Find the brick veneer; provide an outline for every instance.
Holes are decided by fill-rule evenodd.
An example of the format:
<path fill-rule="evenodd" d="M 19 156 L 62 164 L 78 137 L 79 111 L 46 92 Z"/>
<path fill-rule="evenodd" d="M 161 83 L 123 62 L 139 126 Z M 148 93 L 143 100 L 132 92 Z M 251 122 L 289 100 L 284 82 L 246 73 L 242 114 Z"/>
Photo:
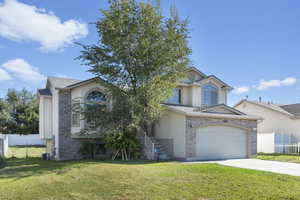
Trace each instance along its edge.
<path fill-rule="evenodd" d="M 78 159 L 82 158 L 81 153 L 80 155 L 79 150 L 81 145 L 81 144 L 80 140 L 72 139 L 71 134 L 71 110 L 72 112 L 71 105 L 71 95 L 70 91 L 60 91 L 59 96 L 59 131 L 58 138 L 59 136 L 58 145 L 58 159 L 61 160 L 67 160 Z"/>

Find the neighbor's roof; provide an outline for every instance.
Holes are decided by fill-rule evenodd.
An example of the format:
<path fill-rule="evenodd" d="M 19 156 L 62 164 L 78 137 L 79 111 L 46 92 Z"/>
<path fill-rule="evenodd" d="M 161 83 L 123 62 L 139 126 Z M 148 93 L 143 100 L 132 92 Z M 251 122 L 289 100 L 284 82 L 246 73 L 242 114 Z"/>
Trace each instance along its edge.
<path fill-rule="evenodd" d="M 276 111 L 281 113 L 292 117 L 295 116 L 300 116 L 300 104 L 284 105 L 282 105 L 271 103 L 257 101 L 249 100 L 244 99 L 237 103 L 234 107 L 236 107 L 241 104 L 245 102 L 248 102 L 262 107 Z M 299 114 L 296 114 L 297 113 Z"/>
<path fill-rule="evenodd" d="M 67 78 L 55 77 L 48 77 L 48 79 L 47 79 L 54 88 L 64 88 L 68 86 L 76 83 L 81 82 L 81 80 L 71 79 Z"/>
<path fill-rule="evenodd" d="M 236 119 L 255 120 L 262 120 L 262 118 L 261 117 L 248 115 L 242 113 L 238 114 L 217 113 L 209 112 L 208 112 L 204 110 L 199 110 L 199 107 L 185 106 L 181 105 L 177 105 L 163 104 L 163 106 L 170 110 L 187 116 L 196 117 L 204 117 L 217 118 L 232 119 Z M 223 106 L 223 104 L 221 105 L 215 105 L 218 106 Z M 225 105 L 224 108 L 226 108 Z"/>
<path fill-rule="evenodd" d="M 281 105 L 282 106 L 278 106 L 283 109 L 287 112 L 292 114 L 296 116 L 300 116 L 300 103 L 296 103 L 298 104 Z"/>

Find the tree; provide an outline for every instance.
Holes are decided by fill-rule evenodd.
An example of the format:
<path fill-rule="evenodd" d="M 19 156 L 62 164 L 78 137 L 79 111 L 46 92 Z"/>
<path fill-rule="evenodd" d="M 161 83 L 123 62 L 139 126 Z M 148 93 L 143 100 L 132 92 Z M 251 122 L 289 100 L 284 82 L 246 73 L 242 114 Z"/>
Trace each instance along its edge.
<path fill-rule="evenodd" d="M 27 134 L 38 133 L 38 105 L 36 95 L 29 91 L 25 89 L 18 91 L 13 89 L 9 89 L 4 99 L 0 99 L 0 132 L 5 133 Z"/>
<path fill-rule="evenodd" d="M 103 17 L 96 24 L 99 36 L 99 40 L 98 44 L 92 45 L 82 45 L 83 49 L 79 58 L 85 64 L 89 66 L 89 71 L 100 78 L 101 82 L 106 88 L 108 94 L 113 98 L 113 106 L 109 108 L 99 108 L 99 112 L 88 112 L 88 109 L 84 114 L 89 121 L 94 121 L 93 128 L 100 127 L 99 132 L 102 135 L 103 129 L 107 130 L 113 128 L 115 133 L 134 134 L 140 129 L 147 132 L 147 127 L 152 123 L 159 118 L 163 110 L 161 104 L 163 102 L 172 95 L 172 91 L 184 76 L 189 62 L 189 57 L 191 50 L 188 46 L 188 37 L 187 20 L 181 21 L 173 8 L 169 19 L 162 16 L 159 6 L 146 2 L 139 2 L 136 0 L 109 0 L 110 6 L 108 10 L 102 10 Z"/>

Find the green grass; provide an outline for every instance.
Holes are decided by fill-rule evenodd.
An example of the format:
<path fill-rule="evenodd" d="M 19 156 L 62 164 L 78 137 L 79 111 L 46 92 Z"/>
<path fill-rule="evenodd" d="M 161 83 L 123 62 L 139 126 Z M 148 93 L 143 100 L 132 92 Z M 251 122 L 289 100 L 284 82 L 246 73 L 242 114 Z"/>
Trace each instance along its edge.
<path fill-rule="evenodd" d="M 45 151 L 45 147 L 36 147 L 33 146 L 29 147 L 10 147 L 9 149 L 8 158 L 14 157 L 19 158 L 26 158 L 27 154 L 30 157 L 37 157 L 41 158 L 42 153 L 46 152 Z"/>
<path fill-rule="evenodd" d="M 106 199 L 110 200 L 137 199 L 143 200 L 152 199 L 158 199 L 162 200 L 169 199 L 218 200 L 225 199 L 232 200 L 247 199 L 251 200 L 262 199 L 268 200 L 283 199 L 287 200 L 300 199 L 300 177 L 295 177 L 251 170 L 227 167 L 214 164 L 186 164 L 174 162 L 164 163 L 155 163 L 144 161 L 129 162 L 113 161 L 71 161 L 67 162 L 43 161 L 38 158 L 18 158 L 14 159 L 8 159 L 5 167 L 0 170 L 0 200 L 33 200 L 37 199 L 50 200 L 102 200 Z"/>
<path fill-rule="evenodd" d="M 270 160 L 286 162 L 299 163 L 300 163 L 300 155 L 292 155 L 276 154 L 260 154 L 255 157 L 256 158 L 264 160 Z"/>

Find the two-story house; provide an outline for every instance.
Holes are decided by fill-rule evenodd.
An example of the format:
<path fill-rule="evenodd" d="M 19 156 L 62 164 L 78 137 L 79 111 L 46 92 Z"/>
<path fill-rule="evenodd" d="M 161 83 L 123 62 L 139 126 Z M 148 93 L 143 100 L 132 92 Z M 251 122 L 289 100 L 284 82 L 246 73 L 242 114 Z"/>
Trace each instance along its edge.
<path fill-rule="evenodd" d="M 247 115 L 231 107 L 227 106 L 227 94 L 232 88 L 214 75 L 208 76 L 193 67 L 188 70 L 186 79 L 183 80 L 174 91 L 174 95 L 163 104 L 166 109 L 165 115 L 155 124 L 152 137 L 152 141 L 162 147 L 172 159 L 187 160 L 205 160 L 238 158 L 245 158 L 256 154 L 257 143 L 257 122 L 260 118 Z M 77 113 L 72 113 L 72 102 L 80 101 L 95 101 L 106 104 L 110 104 L 105 96 L 103 88 L 96 79 L 91 79 L 83 81 L 61 78 L 49 77 L 47 81 L 46 88 L 39 90 L 40 114 L 40 136 L 47 141 L 47 151 L 53 155 L 57 160 L 76 159 L 80 158 L 79 150 L 81 143 L 87 140 L 93 140 L 93 136 L 82 138 L 77 134 L 84 126 L 84 122 Z M 99 143 L 99 152 L 105 152 L 104 146 Z"/>

